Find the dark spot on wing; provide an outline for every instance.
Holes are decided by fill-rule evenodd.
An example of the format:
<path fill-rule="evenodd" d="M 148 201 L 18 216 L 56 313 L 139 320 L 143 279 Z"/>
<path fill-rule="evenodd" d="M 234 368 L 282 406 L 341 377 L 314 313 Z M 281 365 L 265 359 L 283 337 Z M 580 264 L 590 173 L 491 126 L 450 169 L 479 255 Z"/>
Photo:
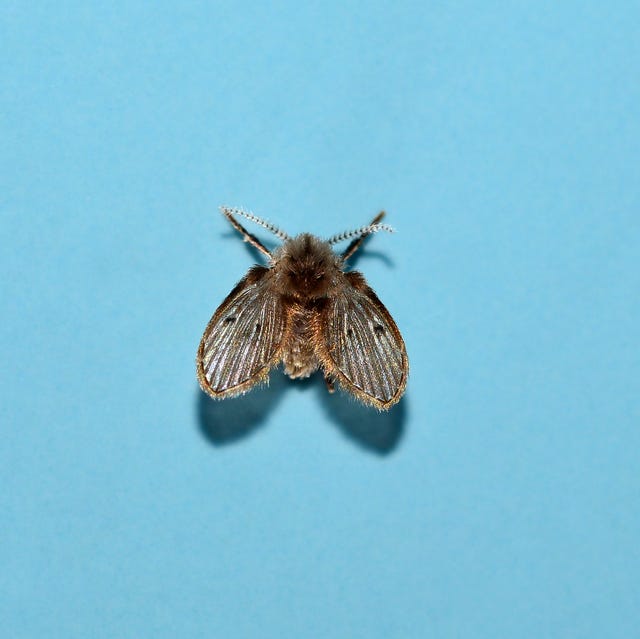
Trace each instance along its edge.
<path fill-rule="evenodd" d="M 350 328 L 348 328 L 347 331 L 347 335 L 348 337 L 352 337 L 353 335 L 353 330 Z"/>
<path fill-rule="evenodd" d="M 231 323 L 235 321 L 237 317 L 231 316 L 228 317 L 227 316 L 224 320 L 225 323 Z"/>
<path fill-rule="evenodd" d="M 256 323 L 255 327 L 255 331 L 258 332 L 259 332 L 261 328 L 261 324 L 260 323 Z"/>
<path fill-rule="evenodd" d="M 374 327 L 374 331 L 379 334 L 385 333 L 384 332 L 384 328 L 382 325 L 378 324 L 377 323 Z"/>

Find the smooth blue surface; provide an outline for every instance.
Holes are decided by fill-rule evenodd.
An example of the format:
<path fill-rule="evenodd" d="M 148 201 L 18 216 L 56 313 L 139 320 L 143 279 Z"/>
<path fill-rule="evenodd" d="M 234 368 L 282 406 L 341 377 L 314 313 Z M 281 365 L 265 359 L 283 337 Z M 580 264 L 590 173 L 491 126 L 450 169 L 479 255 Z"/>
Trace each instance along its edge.
<path fill-rule="evenodd" d="M 0 610 L 3 637 L 22 638 L 328 637 L 407 638 L 630 638 L 640 625 L 640 399 L 640 82 L 639 8 L 635 2 L 540 2 L 518 9 L 504 3 L 279 3 L 273 6 L 230 3 L 8 3 L 2 9 L 0 252 L 1 277 Z M 406 338 L 412 366 L 406 400 L 387 417 L 326 393 L 320 380 L 296 384 L 275 373 L 270 389 L 218 405 L 202 399 L 193 374 L 196 347 L 209 316 L 254 259 L 216 211 L 220 204 L 245 205 L 293 233 L 309 231 L 325 236 L 366 223 L 382 207 L 398 233 L 374 237 L 356 264 L 391 310 Z"/>

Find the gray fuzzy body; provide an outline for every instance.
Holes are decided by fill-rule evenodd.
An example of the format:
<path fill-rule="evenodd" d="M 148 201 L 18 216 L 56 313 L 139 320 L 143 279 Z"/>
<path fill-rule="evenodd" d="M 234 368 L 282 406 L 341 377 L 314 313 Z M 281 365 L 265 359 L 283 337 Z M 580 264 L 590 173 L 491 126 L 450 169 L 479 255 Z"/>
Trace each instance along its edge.
<path fill-rule="evenodd" d="M 343 264 L 341 258 L 333 252 L 329 243 L 309 234 L 302 234 L 287 241 L 273 254 L 273 284 L 279 294 L 290 300 L 289 334 L 283 348 L 282 359 L 285 373 L 292 378 L 304 378 L 309 376 L 319 368 L 320 364 L 316 352 L 317 333 L 320 327 L 320 315 L 329 298 L 340 286 Z"/>

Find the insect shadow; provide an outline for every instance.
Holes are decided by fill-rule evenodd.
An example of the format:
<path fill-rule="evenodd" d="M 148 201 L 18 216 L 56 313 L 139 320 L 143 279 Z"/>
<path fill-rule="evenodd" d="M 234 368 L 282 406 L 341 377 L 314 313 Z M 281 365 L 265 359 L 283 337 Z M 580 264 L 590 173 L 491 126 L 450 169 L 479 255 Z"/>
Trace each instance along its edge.
<path fill-rule="evenodd" d="M 241 440 L 253 433 L 265 422 L 288 387 L 287 379 L 281 374 L 272 374 L 268 385 L 260 385 L 253 389 L 251 393 L 222 401 L 212 399 L 198 388 L 197 393 L 197 409 L 199 428 L 201 433 L 207 441 L 215 446 L 221 446 Z"/>
<path fill-rule="evenodd" d="M 407 413 L 405 396 L 391 411 L 379 412 L 358 403 L 346 393 L 338 392 L 328 396 L 320 375 L 314 375 L 311 379 L 298 381 L 295 386 L 299 391 L 313 386 L 327 420 L 333 423 L 343 435 L 363 449 L 385 457 L 396 449 L 404 434 Z M 268 420 L 270 414 L 288 389 L 295 385 L 284 376 L 275 371 L 268 386 L 260 386 L 244 396 L 218 401 L 214 400 L 198 389 L 196 398 L 199 430 L 207 442 L 218 447 L 238 442 L 250 436 Z"/>
<path fill-rule="evenodd" d="M 407 399 L 406 394 L 391 410 L 382 412 L 374 410 L 355 401 L 351 396 L 346 393 L 338 391 L 328 396 L 322 383 L 317 383 L 316 388 L 321 406 L 326 415 L 346 437 L 367 451 L 383 456 L 391 454 L 397 447 L 401 441 L 406 430 L 407 406 Z"/>
<path fill-rule="evenodd" d="M 378 259 L 384 263 L 388 268 L 395 268 L 395 264 L 393 260 L 382 251 L 369 250 L 365 248 L 362 249 L 351 257 L 349 270 L 353 270 L 359 261 L 363 258 L 373 258 Z"/>

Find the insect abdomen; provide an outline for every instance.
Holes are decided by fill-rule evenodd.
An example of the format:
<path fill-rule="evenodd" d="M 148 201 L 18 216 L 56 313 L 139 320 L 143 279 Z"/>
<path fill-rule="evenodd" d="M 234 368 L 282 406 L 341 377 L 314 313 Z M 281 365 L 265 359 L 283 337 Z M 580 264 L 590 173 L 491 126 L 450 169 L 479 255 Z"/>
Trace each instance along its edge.
<path fill-rule="evenodd" d="M 295 304 L 290 307 L 288 328 L 287 333 L 288 337 L 285 341 L 282 357 L 285 373 L 292 378 L 306 378 L 318 369 L 319 362 L 315 353 L 315 343 L 316 337 L 315 324 L 317 320 L 318 310 L 313 307 L 307 307 Z"/>

